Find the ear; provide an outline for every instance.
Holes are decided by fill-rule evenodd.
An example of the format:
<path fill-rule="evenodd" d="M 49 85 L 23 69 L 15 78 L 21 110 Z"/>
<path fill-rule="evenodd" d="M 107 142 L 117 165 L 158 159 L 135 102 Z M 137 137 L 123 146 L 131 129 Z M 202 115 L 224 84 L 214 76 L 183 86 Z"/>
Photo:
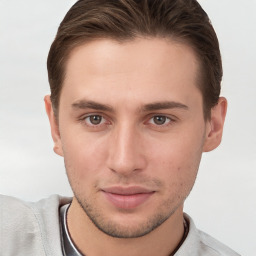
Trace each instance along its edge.
<path fill-rule="evenodd" d="M 217 105 L 212 108 L 211 111 L 211 117 L 209 121 L 207 121 L 205 141 L 203 151 L 206 152 L 210 151 L 218 147 L 221 142 L 224 124 L 227 108 L 227 102 L 226 98 L 222 97 L 220 97 Z"/>
<path fill-rule="evenodd" d="M 63 153 L 61 140 L 58 123 L 54 114 L 52 104 L 50 97 L 50 95 L 46 95 L 44 98 L 45 106 L 46 111 L 48 116 L 51 128 L 51 133 L 54 144 L 54 148 L 53 149 L 55 153 L 61 156 L 63 156 Z"/>

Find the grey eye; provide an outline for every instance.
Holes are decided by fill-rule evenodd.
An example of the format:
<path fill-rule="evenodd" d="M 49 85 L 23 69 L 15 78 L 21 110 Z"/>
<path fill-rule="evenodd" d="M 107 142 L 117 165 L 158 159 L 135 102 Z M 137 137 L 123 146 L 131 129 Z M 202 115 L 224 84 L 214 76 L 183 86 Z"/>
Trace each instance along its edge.
<path fill-rule="evenodd" d="M 157 116 L 153 117 L 153 120 L 156 125 L 162 125 L 166 123 L 167 117 L 163 116 Z"/>
<path fill-rule="evenodd" d="M 91 115 L 89 118 L 91 124 L 96 125 L 100 124 L 102 120 L 102 116 L 98 115 Z"/>

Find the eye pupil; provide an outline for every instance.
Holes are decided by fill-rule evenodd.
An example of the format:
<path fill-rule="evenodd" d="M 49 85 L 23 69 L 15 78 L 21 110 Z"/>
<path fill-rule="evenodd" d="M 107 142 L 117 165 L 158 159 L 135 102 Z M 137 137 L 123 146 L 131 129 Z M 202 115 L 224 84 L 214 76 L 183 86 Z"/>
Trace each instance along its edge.
<path fill-rule="evenodd" d="M 91 116 L 90 117 L 90 122 L 95 125 L 97 125 L 101 123 L 102 119 L 102 117 L 98 115 L 93 115 Z"/>
<path fill-rule="evenodd" d="M 164 116 L 155 116 L 154 119 L 154 123 L 158 125 L 161 125 L 165 123 L 166 121 L 166 117 Z"/>

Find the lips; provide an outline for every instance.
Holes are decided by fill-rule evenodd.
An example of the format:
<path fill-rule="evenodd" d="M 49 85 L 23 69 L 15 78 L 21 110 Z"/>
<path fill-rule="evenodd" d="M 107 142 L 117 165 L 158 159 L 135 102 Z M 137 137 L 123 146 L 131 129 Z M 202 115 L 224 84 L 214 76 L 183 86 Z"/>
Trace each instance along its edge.
<path fill-rule="evenodd" d="M 108 202 L 109 202 L 114 206 L 121 209 L 132 209 L 137 207 L 141 205 L 147 201 L 155 192 L 146 188 L 141 187 L 137 186 L 132 186 L 134 187 L 111 187 L 102 189 L 102 191 L 104 195 Z"/>

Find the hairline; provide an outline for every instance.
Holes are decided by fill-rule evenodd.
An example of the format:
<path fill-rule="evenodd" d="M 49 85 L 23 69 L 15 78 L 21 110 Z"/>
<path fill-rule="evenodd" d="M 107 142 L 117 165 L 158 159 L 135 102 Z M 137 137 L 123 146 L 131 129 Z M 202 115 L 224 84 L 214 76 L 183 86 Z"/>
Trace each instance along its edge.
<path fill-rule="evenodd" d="M 183 45 L 189 47 L 192 51 L 194 55 L 197 66 L 197 74 L 195 74 L 195 83 L 201 94 L 202 98 L 202 103 L 204 119 L 206 121 L 210 119 L 211 115 L 211 111 L 207 108 L 202 90 L 203 84 L 202 84 L 204 79 L 203 76 L 203 62 L 198 53 L 196 48 L 190 43 L 188 38 L 184 39 L 177 36 L 169 35 L 153 35 L 147 34 L 143 35 L 142 33 L 138 33 L 134 36 L 120 37 L 116 37 L 112 35 L 96 36 L 92 36 L 89 38 L 82 37 L 78 38 L 78 40 L 71 44 L 69 46 L 65 51 L 67 56 L 63 57 L 62 70 L 61 68 L 62 75 L 62 79 L 60 83 L 60 90 L 57 99 L 56 104 L 52 104 L 53 109 L 54 115 L 58 122 L 60 100 L 63 89 L 64 84 L 66 77 L 67 66 L 71 56 L 74 50 L 91 42 L 108 39 L 121 44 L 132 42 L 138 39 L 162 39 L 179 45 Z M 52 103 L 53 102 L 51 98 Z"/>

